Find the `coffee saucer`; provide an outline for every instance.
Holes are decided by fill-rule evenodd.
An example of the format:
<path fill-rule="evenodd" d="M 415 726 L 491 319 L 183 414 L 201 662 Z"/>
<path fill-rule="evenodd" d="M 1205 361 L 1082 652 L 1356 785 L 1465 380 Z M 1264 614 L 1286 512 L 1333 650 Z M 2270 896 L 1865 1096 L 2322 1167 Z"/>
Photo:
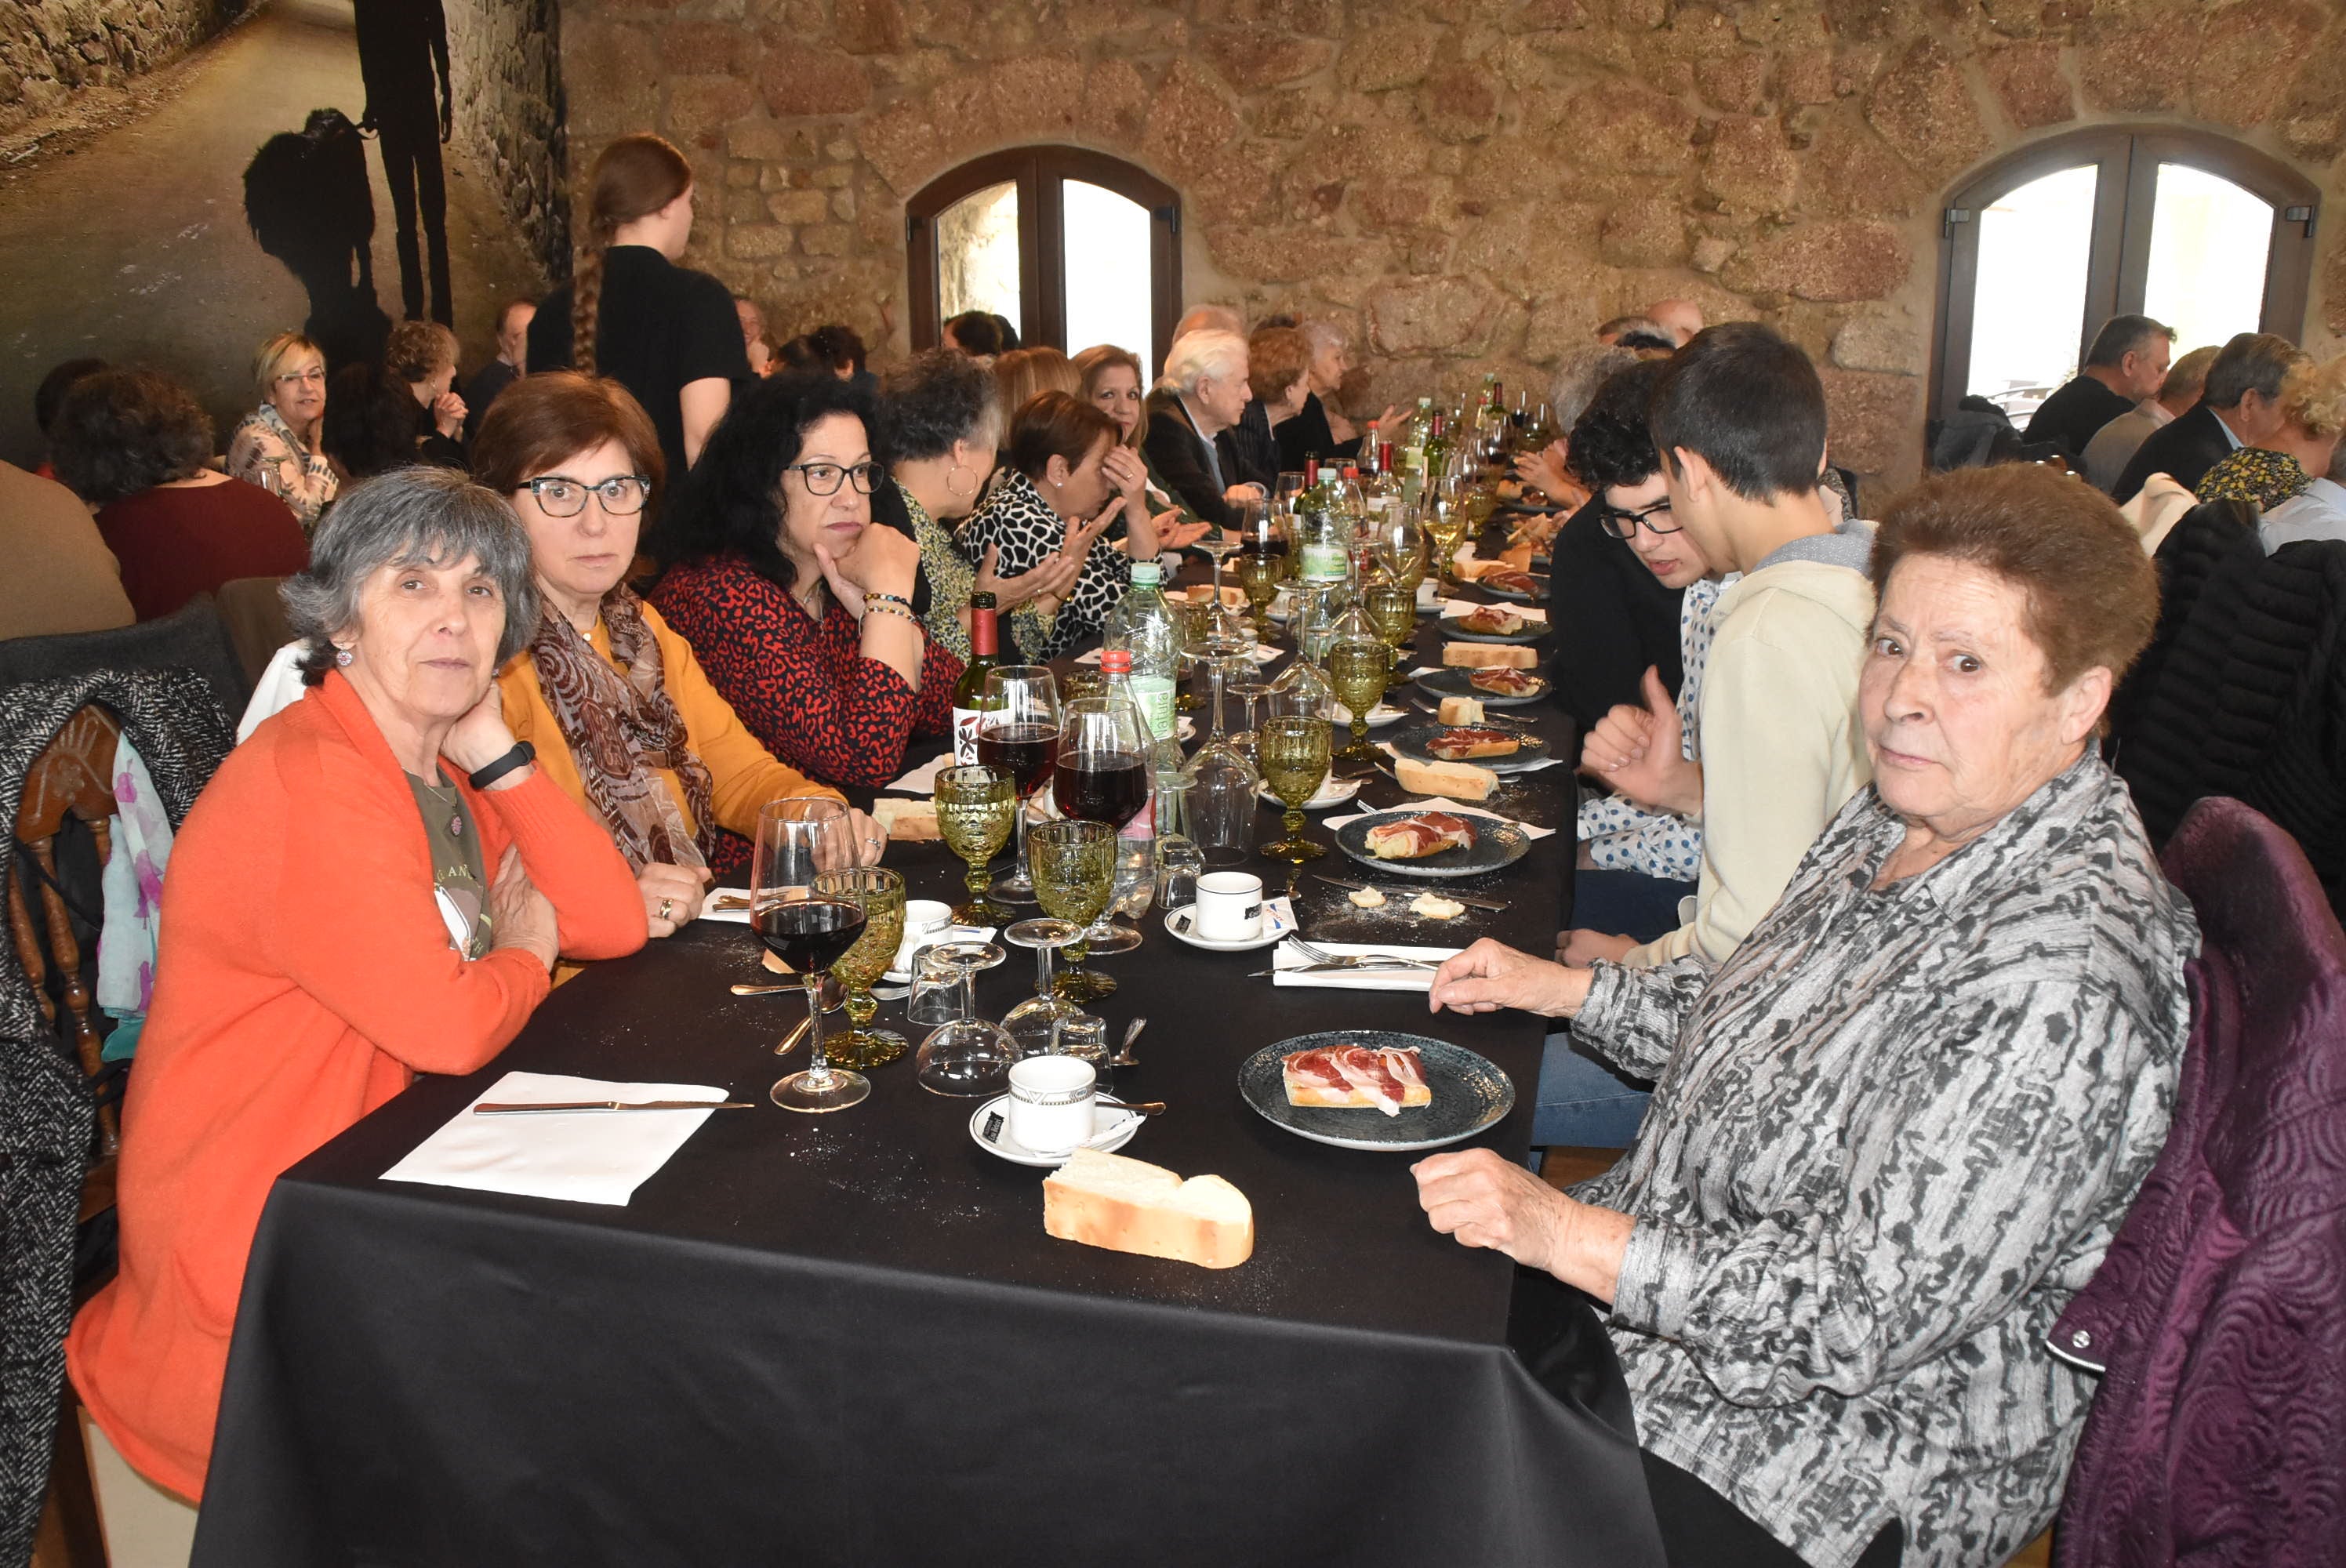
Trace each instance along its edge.
<path fill-rule="evenodd" d="M 1208 951 L 1226 952 L 1250 952 L 1275 944 L 1296 932 L 1290 905 L 1284 896 L 1265 901 L 1260 934 L 1251 938 L 1215 939 L 1200 936 L 1194 928 L 1195 905 L 1186 904 L 1167 912 L 1163 924 L 1168 933 L 1188 944 Z"/>
<path fill-rule="evenodd" d="M 972 1115 L 968 1127 L 973 1140 L 988 1152 L 1011 1162 L 1035 1167 L 1056 1167 L 1070 1158 L 1073 1151 L 1046 1155 L 1033 1151 L 1017 1143 L 1008 1131 L 1008 1095 L 1005 1094 L 984 1102 Z M 1125 1111 L 1118 1102 L 1104 1098 L 1095 1103 L 1095 1136 L 1082 1146 L 1104 1153 L 1114 1152 L 1128 1143 L 1148 1117 Z"/>

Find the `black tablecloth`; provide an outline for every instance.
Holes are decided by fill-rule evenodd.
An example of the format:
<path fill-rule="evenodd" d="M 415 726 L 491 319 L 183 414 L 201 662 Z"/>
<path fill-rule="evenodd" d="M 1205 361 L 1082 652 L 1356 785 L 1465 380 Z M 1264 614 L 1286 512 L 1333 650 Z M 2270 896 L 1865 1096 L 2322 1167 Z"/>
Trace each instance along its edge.
<path fill-rule="evenodd" d="M 1237 1064 L 1262 1044 L 1321 1028 L 1410 1028 L 1480 1051 L 1515 1082 L 1515 1110 L 1480 1139 L 1512 1160 L 1526 1152 L 1544 1024 L 1518 1014 L 1429 1017 L 1421 996 L 1270 986 L 1266 954 L 1209 954 L 1175 942 L 1150 915 L 1145 947 L 1105 962 L 1123 989 L 1097 1005 L 1117 1035 L 1137 1013 L 1152 1020 L 1119 1093 L 1170 1103 L 1127 1151 L 1184 1174 L 1219 1173 L 1250 1197 L 1259 1232 L 1252 1259 L 1223 1272 L 1059 1243 L 1042 1232 L 1041 1172 L 1000 1162 L 970 1141 L 972 1103 L 923 1093 L 904 1064 L 877 1070 L 864 1105 L 810 1118 L 763 1103 L 784 1063 L 765 1049 L 802 1013 L 795 997 L 732 998 L 728 984 L 760 974 L 748 930 L 708 923 L 561 986 L 498 1062 L 472 1078 L 425 1080 L 285 1175 L 270 1197 L 249 1268 L 198 1542 L 199 1568 L 338 1563 L 1652 1563 L 1659 1559 L 1634 1447 L 1618 1429 L 1538 1384 L 1509 1348 L 1510 1307 L 1552 1312 L 1503 1257 L 1463 1248 L 1424 1225 L 1405 1156 L 1342 1151 L 1298 1139 L 1252 1113 L 1235 1090 Z M 379 1181 L 379 1176 L 499 1074 L 512 1068 L 722 1085 L 760 1108 L 716 1115 L 621 1208 Z M 1551 939 L 1573 840 L 1562 831 L 1488 886 L 1515 907 L 1456 921 L 1453 941 L 1488 933 L 1538 951 Z M 1510 787 L 1494 806 L 1544 826 L 1569 820 L 1569 771 L 1559 768 Z M 1341 941 L 1365 923 L 1333 888 L 1295 884 L 1305 933 Z M 913 896 L 950 896 L 960 871 L 936 846 L 891 848 Z M 1032 986 L 1027 953 L 982 979 L 981 1007 L 994 1017 Z M 1364 800 L 1402 798 L 1376 779 Z"/>

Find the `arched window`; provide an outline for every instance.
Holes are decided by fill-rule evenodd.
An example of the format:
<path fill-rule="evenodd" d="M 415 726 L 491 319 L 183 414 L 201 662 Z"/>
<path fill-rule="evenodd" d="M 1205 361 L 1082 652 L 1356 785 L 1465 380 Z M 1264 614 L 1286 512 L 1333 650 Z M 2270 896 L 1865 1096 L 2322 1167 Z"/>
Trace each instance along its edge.
<path fill-rule="evenodd" d="M 942 321 L 970 309 L 999 313 L 1012 321 L 1025 343 L 1054 345 L 1072 352 L 1099 342 L 1113 342 L 1136 353 L 1153 372 L 1158 367 L 1180 309 L 1179 196 L 1174 188 L 1137 168 L 1104 154 L 1069 147 L 1049 146 L 1013 149 L 980 158 L 941 176 L 915 194 L 907 205 L 913 343 L 916 350 L 938 343 Z"/>
<path fill-rule="evenodd" d="M 1932 392 L 1933 415 L 1943 416 L 1968 392 L 1989 398 L 2022 423 L 2047 393 L 2075 373 L 2098 325 L 2113 313 L 2140 311 L 2178 328 L 2177 352 L 2252 330 L 2300 337 L 2320 200 L 2316 188 L 2300 174 L 2259 151 L 2218 137 L 2166 127 L 2101 127 L 2058 136 L 2006 157 L 1955 192 L 1943 212 L 1939 339 Z"/>

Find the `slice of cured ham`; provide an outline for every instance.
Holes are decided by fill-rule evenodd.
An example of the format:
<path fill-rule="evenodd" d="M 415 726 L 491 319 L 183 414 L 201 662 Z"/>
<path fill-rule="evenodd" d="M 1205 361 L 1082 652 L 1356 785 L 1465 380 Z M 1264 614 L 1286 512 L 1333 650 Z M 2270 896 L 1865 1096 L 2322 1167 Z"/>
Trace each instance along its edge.
<path fill-rule="evenodd" d="M 1471 847 L 1475 840 L 1474 830 L 1469 820 L 1449 812 L 1429 811 L 1376 826 L 1364 836 L 1364 846 L 1372 856 L 1383 860 L 1419 860 L 1450 849 Z"/>
<path fill-rule="evenodd" d="M 1376 1108 L 1388 1116 L 1397 1116 L 1402 1108 L 1431 1104 L 1432 1093 L 1423 1075 L 1415 1047 L 1371 1047 L 1347 1044 L 1294 1053 L 1282 1059 L 1284 1083 L 1290 1105 L 1338 1108 Z"/>
<path fill-rule="evenodd" d="M 1490 728 L 1454 728 L 1425 742 L 1424 748 L 1430 755 L 1448 760 L 1462 760 L 1484 757 L 1513 755 L 1523 748 L 1521 738 L 1509 732 Z"/>
<path fill-rule="evenodd" d="M 1537 689 L 1536 679 L 1519 670 L 1505 668 L 1484 668 L 1471 671 L 1468 676 L 1469 684 L 1479 689 L 1502 695 L 1519 696 L 1527 695 Z"/>
<path fill-rule="evenodd" d="M 1520 631 L 1526 624 L 1523 617 L 1502 606 L 1485 606 L 1470 611 L 1461 620 L 1461 628 L 1479 633 L 1511 636 Z"/>

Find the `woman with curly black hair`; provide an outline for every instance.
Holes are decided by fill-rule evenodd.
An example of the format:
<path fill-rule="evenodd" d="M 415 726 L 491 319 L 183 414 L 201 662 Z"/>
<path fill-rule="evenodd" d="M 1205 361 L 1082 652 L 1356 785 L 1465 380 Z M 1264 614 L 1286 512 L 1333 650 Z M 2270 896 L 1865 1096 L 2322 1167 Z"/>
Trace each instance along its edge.
<path fill-rule="evenodd" d="M 121 565 L 123 587 L 139 621 L 167 616 L 194 597 L 237 578 L 289 575 L 308 565 L 308 545 L 299 522 L 282 500 L 207 465 L 212 454 L 212 424 L 191 393 L 167 376 L 148 371 L 107 369 L 74 382 L 49 433 L 58 478 L 97 511 L 98 531 Z"/>
<path fill-rule="evenodd" d="M 823 783 L 881 788 L 899 774 L 910 736 L 944 730 L 964 661 L 931 639 L 913 603 L 921 550 L 907 535 L 872 524 L 872 493 L 887 477 L 873 450 L 874 409 L 868 395 L 826 373 L 780 373 L 745 391 L 716 428 L 653 546 L 666 568 L 650 598 L 670 626 L 688 640 L 713 685 L 773 755 Z"/>

